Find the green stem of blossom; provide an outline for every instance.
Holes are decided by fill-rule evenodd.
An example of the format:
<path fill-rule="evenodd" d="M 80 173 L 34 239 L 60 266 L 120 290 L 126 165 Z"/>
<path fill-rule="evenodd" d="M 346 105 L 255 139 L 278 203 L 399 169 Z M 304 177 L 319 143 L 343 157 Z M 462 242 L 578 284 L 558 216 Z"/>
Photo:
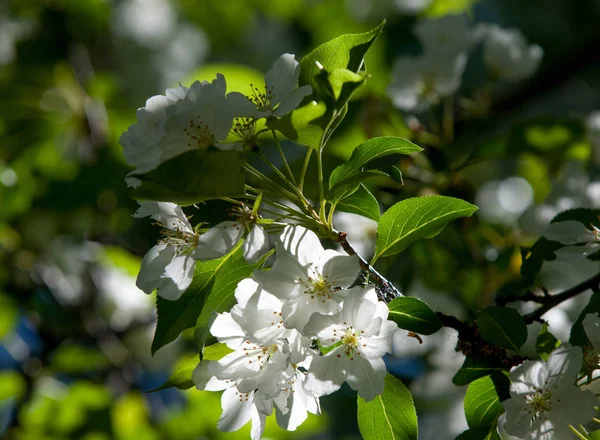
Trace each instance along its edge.
<path fill-rule="evenodd" d="M 319 217 L 325 226 L 329 226 L 329 223 L 327 223 L 326 212 L 325 214 L 326 206 L 326 200 L 324 196 L 324 189 L 323 185 L 324 181 L 323 177 L 322 154 L 322 150 L 317 151 L 317 164 L 318 180 L 319 202 Z"/>
<path fill-rule="evenodd" d="M 268 177 L 255 168 L 250 165 L 246 162 L 244 165 L 244 169 L 251 174 L 271 187 L 272 191 L 284 198 L 288 199 L 299 206 L 301 205 L 301 201 L 296 195 L 285 189 Z"/>
<path fill-rule="evenodd" d="M 576 428 L 571 425 L 569 425 L 569 429 L 579 438 L 583 440 L 590 440 L 590 436 L 586 436 L 579 432 Z"/>
<path fill-rule="evenodd" d="M 294 175 L 284 154 L 283 150 L 281 146 L 278 138 L 276 134 L 275 130 L 271 130 L 271 131 L 284 165 L 292 183 L 293 183 L 295 187 L 299 187 L 295 179 Z"/>
<path fill-rule="evenodd" d="M 299 181 L 299 187 L 300 191 L 303 191 L 303 187 L 306 174 L 310 161 L 312 154 L 313 149 L 309 148 L 305 156 L 305 157 Z"/>

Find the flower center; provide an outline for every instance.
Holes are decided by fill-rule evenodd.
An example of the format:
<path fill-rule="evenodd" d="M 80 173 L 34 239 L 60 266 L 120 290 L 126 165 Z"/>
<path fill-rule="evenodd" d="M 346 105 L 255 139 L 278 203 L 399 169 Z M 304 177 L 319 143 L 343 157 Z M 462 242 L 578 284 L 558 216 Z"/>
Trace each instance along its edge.
<path fill-rule="evenodd" d="M 355 329 L 351 326 L 347 326 L 347 327 L 339 329 L 334 330 L 334 336 L 339 338 L 343 345 L 342 350 L 350 360 L 354 360 L 353 359 L 355 353 L 360 354 L 360 347 L 366 345 L 360 343 L 360 339 L 363 332 Z M 338 354 L 337 356 L 339 357 L 342 355 Z"/>
<path fill-rule="evenodd" d="M 308 276 L 306 280 L 299 279 L 298 281 L 305 284 L 306 289 L 303 292 L 311 296 L 311 299 L 317 298 L 324 303 L 328 300 L 332 299 L 331 293 L 335 290 L 331 282 L 327 281 L 327 276 L 323 276 L 315 272 L 312 276 Z"/>
<path fill-rule="evenodd" d="M 202 148 L 215 145 L 215 137 L 210 131 L 206 123 L 201 120 L 199 116 L 197 116 L 196 119 L 190 119 L 187 126 L 183 130 L 186 135 L 189 139 L 188 146 L 193 147 Z"/>
<path fill-rule="evenodd" d="M 594 348 L 592 345 L 589 344 L 584 347 L 584 365 L 587 371 L 591 372 L 596 369 L 600 368 L 600 351 Z"/>
<path fill-rule="evenodd" d="M 274 96 L 272 88 L 270 89 L 265 86 L 266 91 L 264 93 L 252 84 L 250 84 L 252 92 L 248 98 L 251 102 L 255 104 L 258 109 L 262 111 L 266 111 L 271 110 L 271 101 L 273 100 Z"/>
<path fill-rule="evenodd" d="M 552 395 L 549 390 L 545 390 L 537 389 L 535 393 L 525 398 L 531 409 L 530 408 L 530 412 L 534 418 L 540 415 L 545 412 L 549 412 L 552 407 L 550 400 Z"/>
<path fill-rule="evenodd" d="M 244 147 L 255 147 L 257 138 L 256 131 L 256 123 L 254 119 L 248 118 L 236 118 L 233 124 L 232 133 L 241 140 Z"/>
<path fill-rule="evenodd" d="M 278 347 L 275 343 L 270 346 L 260 346 L 253 343 L 249 340 L 245 341 L 246 346 L 242 347 L 243 353 L 248 359 L 247 364 L 253 368 L 258 368 L 258 371 L 262 369 L 272 356 L 274 354 L 278 351 Z"/>
<path fill-rule="evenodd" d="M 176 249 L 176 253 L 180 255 L 187 254 L 193 251 L 197 247 L 198 243 L 199 235 L 180 228 L 174 230 L 164 227 L 161 231 L 161 236 L 160 243 L 169 246 L 174 246 Z"/>

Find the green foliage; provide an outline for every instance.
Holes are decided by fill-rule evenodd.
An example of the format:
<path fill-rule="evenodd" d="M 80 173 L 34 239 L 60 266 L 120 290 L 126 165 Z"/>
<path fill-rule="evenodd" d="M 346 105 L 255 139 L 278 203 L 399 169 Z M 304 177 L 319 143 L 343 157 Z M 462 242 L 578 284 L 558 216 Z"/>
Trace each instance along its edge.
<path fill-rule="evenodd" d="M 457 440 L 502 440 L 498 432 L 495 424 L 487 426 L 480 426 L 476 428 L 472 428 L 465 431 L 455 438 Z"/>
<path fill-rule="evenodd" d="M 18 321 L 19 316 L 17 308 L 15 302 L 10 299 L 9 297 L 4 294 L 0 293 L 0 340 L 1 340 L 10 334 L 13 330 Z"/>
<path fill-rule="evenodd" d="M 388 374 L 386 377 L 384 393 L 369 402 L 365 402 L 362 398 L 358 397 L 358 422 L 361 435 L 366 440 L 417 440 L 418 434 L 417 416 L 411 394 L 401 381 Z"/>
<path fill-rule="evenodd" d="M 54 351 L 51 361 L 50 367 L 53 371 L 63 373 L 77 373 L 97 371 L 107 368 L 110 364 L 109 359 L 96 347 L 86 347 L 78 344 L 68 343 L 64 343 Z"/>
<path fill-rule="evenodd" d="M 501 364 L 501 363 L 490 358 L 475 358 L 468 355 L 459 370 L 452 379 L 452 382 L 457 386 L 467 385 L 472 382 L 478 379 L 489 375 L 495 372 L 507 371 L 507 367 Z"/>
<path fill-rule="evenodd" d="M 364 70 L 364 57 L 371 46 L 381 33 L 385 24 L 385 20 L 379 26 L 368 32 L 360 34 L 348 34 L 342 35 L 320 45 L 311 52 L 302 58 L 300 63 L 301 67 L 300 85 L 309 84 L 313 89 L 313 94 L 316 99 L 320 100 L 327 97 L 327 92 L 323 91 L 320 83 L 317 78 L 324 68 L 327 72 L 333 72 L 338 69 L 346 69 L 351 72 L 356 73 Z M 334 89 L 340 89 L 339 77 L 344 75 L 335 75 L 339 78 Z"/>
<path fill-rule="evenodd" d="M 404 296 L 396 298 L 388 304 L 389 310 L 389 319 L 395 322 L 400 328 L 424 335 L 431 335 L 443 327 L 442 323 L 433 310 L 423 301 L 415 297 Z"/>
<path fill-rule="evenodd" d="M 501 400 L 498 394 L 497 386 L 501 386 L 505 388 L 506 394 L 510 383 L 505 374 L 495 374 L 495 381 L 489 376 L 483 377 L 474 381 L 469 384 L 465 397 L 464 405 L 466 418 L 470 428 L 487 427 L 489 432 L 489 427 L 494 425 L 498 417 L 504 410 L 500 402 Z"/>
<path fill-rule="evenodd" d="M 371 162 L 381 158 L 396 154 L 410 154 L 422 151 L 421 148 L 404 139 L 396 137 L 381 137 L 377 138 L 373 138 L 361 144 L 355 148 L 348 162 L 334 169 L 329 178 L 329 189 L 328 198 L 342 198 L 346 195 L 355 191 L 359 183 L 364 179 L 370 177 L 371 174 L 365 172 L 365 166 Z"/>
<path fill-rule="evenodd" d="M 520 348 L 527 341 L 527 329 L 526 324 L 523 318 L 516 309 L 506 307 L 494 306 L 490 306 L 479 313 L 477 317 L 476 322 L 482 337 L 488 342 L 507 349 L 510 349 L 518 353 Z"/>
<path fill-rule="evenodd" d="M 479 208 L 462 200 L 444 196 L 429 196 L 427 197 L 410 198 L 395 204 L 382 215 L 378 228 L 376 250 L 373 262 L 382 257 L 389 256 L 400 252 L 416 241 L 433 237 L 440 233 L 447 223 L 457 218 L 470 216 Z"/>
<path fill-rule="evenodd" d="M 214 260 L 197 262 L 192 283 L 183 295 L 176 301 L 171 301 L 158 297 L 157 302 L 158 318 L 156 331 L 152 345 L 152 354 L 168 343 L 176 339 L 183 330 L 196 326 L 196 332 L 199 350 L 203 347 L 208 329 L 209 321 L 213 313 L 224 312 L 230 309 L 235 302 L 234 294 L 237 283 L 251 274 L 261 263 L 250 265 L 245 262 L 240 243 L 231 253 L 219 259 Z"/>
<path fill-rule="evenodd" d="M 225 151 L 210 148 L 203 150 L 194 149 L 181 154 L 165 162 L 155 169 L 145 174 L 131 175 L 141 181 L 141 185 L 132 192 L 133 198 L 173 202 L 184 205 L 189 205 L 201 201 L 223 197 L 238 196 L 244 194 L 245 177 L 242 169 L 245 159 L 241 153 L 233 150 Z M 222 178 L 227 175 L 227 179 Z"/>
<path fill-rule="evenodd" d="M 336 210 L 361 215 L 372 220 L 379 221 L 380 217 L 380 209 L 377 200 L 369 190 L 361 183 L 356 191 L 342 199 L 343 200 L 336 205 Z"/>
<path fill-rule="evenodd" d="M 313 92 L 312 96 L 305 101 L 304 106 L 277 120 L 273 119 L 267 122 L 267 126 L 283 133 L 286 137 L 313 148 L 321 149 L 326 141 L 347 113 L 347 102 L 355 91 L 365 83 L 364 68 L 364 57 L 370 47 L 380 34 L 385 22 L 367 33 L 342 35 L 319 46 L 303 58 L 300 63 L 301 69 L 299 85 L 311 85 Z"/>
<path fill-rule="evenodd" d="M 556 338 L 549 330 L 547 322 L 544 322 L 536 339 L 536 353 L 545 361 L 547 361 L 552 351 L 561 345 L 561 341 Z"/>

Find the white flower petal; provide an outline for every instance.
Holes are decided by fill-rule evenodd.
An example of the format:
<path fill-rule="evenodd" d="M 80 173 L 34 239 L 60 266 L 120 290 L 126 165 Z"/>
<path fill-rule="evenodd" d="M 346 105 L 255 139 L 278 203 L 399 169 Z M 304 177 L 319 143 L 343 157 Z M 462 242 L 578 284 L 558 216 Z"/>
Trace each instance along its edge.
<path fill-rule="evenodd" d="M 384 379 L 387 373 L 387 370 L 383 359 L 366 359 L 361 356 L 355 356 L 351 359 L 346 357 L 342 357 L 344 364 L 346 365 L 347 375 L 346 381 L 352 389 L 358 391 L 359 396 L 366 401 L 372 400 L 378 395 L 382 394 L 384 390 Z"/>
<path fill-rule="evenodd" d="M 571 220 L 553 223 L 552 223 L 547 227 L 543 234 L 546 239 L 568 245 L 597 241 L 598 240 L 591 231 L 580 222 Z"/>
<path fill-rule="evenodd" d="M 584 319 L 582 323 L 584 329 L 589 340 L 596 350 L 600 350 L 600 317 L 596 314 L 587 314 Z"/>
<path fill-rule="evenodd" d="M 297 86 L 300 73 L 300 65 L 295 59 L 295 55 L 286 53 L 280 56 L 275 62 L 270 70 L 265 74 L 265 82 L 267 94 L 271 93 L 273 97 L 270 102 L 274 105 L 279 103 L 294 91 Z"/>
<path fill-rule="evenodd" d="M 305 266 L 309 264 L 317 262 L 319 258 L 324 252 L 323 246 L 315 233 L 301 226 L 287 226 L 279 238 L 277 245 L 277 250 L 279 254 L 280 246 L 286 251 L 290 253 L 298 262 L 300 266 Z"/>
<path fill-rule="evenodd" d="M 548 379 L 550 385 L 554 384 L 558 385 L 563 384 L 570 384 L 574 383 L 581 369 L 583 361 L 583 353 L 581 348 L 576 346 L 572 347 L 568 346 L 568 344 L 563 344 L 552 352 L 546 364 L 546 367 L 548 371 Z"/>
<path fill-rule="evenodd" d="M 356 279 L 360 271 L 360 267 L 359 260 L 357 255 L 349 256 L 340 254 L 336 251 L 330 250 L 325 250 L 323 259 L 327 261 L 323 264 L 323 276 L 336 287 L 346 287 L 352 284 Z"/>
<path fill-rule="evenodd" d="M 231 313 L 223 313 L 217 315 L 210 328 L 211 334 L 216 337 L 219 341 L 224 343 L 231 349 L 235 350 L 239 348 L 241 344 L 245 341 L 247 337 L 245 329 L 242 328 L 239 323 L 234 320 Z"/>
<path fill-rule="evenodd" d="M 166 266 L 172 259 L 175 253 L 174 249 L 163 244 L 158 244 L 151 248 L 145 255 L 142 260 L 140 271 L 137 277 L 136 284 L 138 288 L 148 294 L 150 294 L 158 287 L 161 276 Z"/>
<path fill-rule="evenodd" d="M 253 412 L 253 407 L 254 393 L 239 393 L 235 386 L 224 391 L 221 398 L 221 403 L 223 411 L 222 415 L 217 425 L 219 430 L 227 432 L 236 431 L 246 424 L 251 419 Z"/>
<path fill-rule="evenodd" d="M 300 104 L 304 98 L 312 93 L 312 87 L 309 85 L 305 85 L 301 87 L 296 89 L 284 99 L 280 102 L 277 108 L 273 113 L 273 116 L 280 117 L 296 109 Z"/>
<path fill-rule="evenodd" d="M 269 238 L 264 228 L 258 225 L 254 225 L 247 237 L 243 245 L 243 253 L 246 261 L 251 264 L 256 263 L 269 249 Z"/>
<path fill-rule="evenodd" d="M 173 258 L 165 268 L 160 280 L 160 284 L 158 288 L 158 295 L 169 300 L 177 300 L 185 292 L 192 282 L 195 266 L 195 259 L 188 255 L 176 255 Z"/>
<path fill-rule="evenodd" d="M 220 258 L 231 251 L 244 234 L 244 228 L 239 222 L 224 221 L 210 229 L 199 237 L 197 246 L 194 254 L 196 258 L 202 261 Z"/>

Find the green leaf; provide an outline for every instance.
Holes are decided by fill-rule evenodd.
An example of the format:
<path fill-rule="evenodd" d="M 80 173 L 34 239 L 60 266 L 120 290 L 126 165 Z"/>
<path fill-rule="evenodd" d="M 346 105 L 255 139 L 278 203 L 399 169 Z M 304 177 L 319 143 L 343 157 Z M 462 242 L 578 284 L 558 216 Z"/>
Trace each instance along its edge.
<path fill-rule="evenodd" d="M 500 402 L 500 399 L 496 387 L 497 386 L 491 376 L 485 376 L 470 383 L 465 396 L 464 405 L 465 415 L 470 428 L 475 428 L 483 426 L 489 426 L 494 425 L 498 417 L 504 410 Z M 510 383 L 509 379 L 503 373 L 496 375 L 496 382 L 503 381 L 502 385 L 508 390 Z"/>
<path fill-rule="evenodd" d="M 459 370 L 453 378 L 452 381 L 456 386 L 460 386 L 467 385 L 473 381 L 496 372 L 506 371 L 508 369 L 497 361 L 486 358 L 475 358 L 468 356 Z"/>
<path fill-rule="evenodd" d="M 365 402 L 362 398 L 358 397 L 358 422 L 360 433 L 365 440 L 418 440 L 418 428 L 416 410 L 410 392 L 401 381 L 388 374 L 385 379 L 385 392 L 369 402 Z"/>
<path fill-rule="evenodd" d="M 600 440 L 600 430 L 595 430 L 597 431 L 590 432 L 589 435 L 592 440 Z"/>
<path fill-rule="evenodd" d="M 376 221 L 379 221 L 380 217 L 380 210 L 378 202 L 371 192 L 362 184 L 360 184 L 358 190 L 345 198 L 336 205 L 336 210 L 361 215 Z"/>
<path fill-rule="evenodd" d="M 18 322 L 19 316 L 18 310 L 16 304 L 7 296 L 1 293 L 0 294 L 0 340 L 1 340 L 11 333 L 12 333 L 14 329 Z"/>
<path fill-rule="evenodd" d="M 225 151 L 210 148 L 203 150 L 194 150 L 185 152 L 163 163 L 156 169 L 144 174 L 130 175 L 141 181 L 141 185 L 134 190 L 132 196 L 137 199 L 145 199 L 171 202 L 185 205 L 216 198 L 244 195 L 245 176 L 242 168 L 245 160 L 242 153 L 233 150 Z M 227 179 L 222 178 L 227 175 Z"/>
<path fill-rule="evenodd" d="M 304 145 L 317 149 L 320 145 L 324 132 L 324 127 L 320 125 L 320 119 L 327 111 L 326 105 L 322 102 L 311 101 L 281 118 L 273 118 L 267 120 L 266 125 L 269 129 L 277 130 L 289 139 Z"/>
<path fill-rule="evenodd" d="M 361 183 L 367 179 L 373 177 L 386 177 L 402 184 L 402 174 L 398 168 L 394 166 L 389 166 L 381 169 L 373 169 L 361 171 L 351 176 L 337 184 L 327 192 L 326 197 L 328 200 L 342 199 L 356 191 Z"/>
<path fill-rule="evenodd" d="M 199 363 L 200 359 L 197 353 L 183 355 L 179 360 L 178 360 L 170 376 L 164 384 L 157 388 L 150 391 L 153 392 L 175 387 L 182 390 L 188 389 L 194 386 L 192 379 L 192 373 Z"/>
<path fill-rule="evenodd" d="M 455 438 L 458 440 L 502 440 L 497 430 L 496 423 L 486 426 L 482 426 L 475 428 L 470 429 L 465 431 Z"/>
<path fill-rule="evenodd" d="M 573 325 L 571 329 L 570 337 L 569 342 L 573 345 L 575 345 L 583 347 L 589 344 L 589 340 L 587 336 L 583 327 L 582 323 L 586 315 L 590 313 L 595 313 L 600 312 L 600 293 L 595 293 L 591 296 L 590 300 L 584 309 L 583 309 L 575 323 Z"/>
<path fill-rule="evenodd" d="M 301 68 L 299 83 L 301 85 L 309 84 L 313 89 L 313 95 L 317 101 L 326 98 L 328 93 L 322 89 L 322 83 L 317 78 L 321 73 L 323 69 L 332 73 L 338 69 L 346 69 L 353 73 L 357 73 L 363 69 L 364 61 L 364 57 L 370 47 L 381 33 L 385 22 L 385 21 L 369 32 L 358 34 L 344 34 L 320 45 L 311 52 L 302 58 L 300 62 Z"/>
<path fill-rule="evenodd" d="M 382 216 L 378 228 L 376 250 L 373 263 L 382 256 L 389 256 L 400 252 L 413 243 L 418 240 L 431 238 L 440 233 L 447 223 L 457 218 L 470 216 L 479 208 L 462 200 L 444 196 L 428 196 L 426 197 L 410 198 L 397 203 L 387 210 Z"/>
<path fill-rule="evenodd" d="M 52 354 L 50 365 L 52 371 L 60 373 L 80 373 L 98 371 L 105 369 L 111 366 L 111 362 L 99 348 L 95 347 L 91 347 L 69 342 L 65 342 L 56 349 Z"/>
<path fill-rule="evenodd" d="M 355 148 L 348 162 L 335 168 L 332 172 L 329 178 L 329 188 L 331 189 L 348 179 L 352 176 L 361 172 L 368 163 L 377 159 L 394 154 L 410 154 L 422 151 L 422 148 L 402 138 L 389 136 L 391 137 L 382 137 L 374 138 L 362 143 Z"/>
<path fill-rule="evenodd" d="M 407 330 L 424 335 L 429 335 L 438 331 L 443 325 L 433 310 L 423 301 L 415 297 L 404 296 L 396 298 L 388 304 L 389 310 L 389 319 L 397 323 L 398 327 Z"/>
<path fill-rule="evenodd" d="M 356 73 L 346 69 L 334 69 L 328 76 L 328 82 L 331 87 L 331 91 L 336 102 L 336 108 L 340 108 L 346 104 L 357 89 L 366 83 L 366 76 L 362 73 Z"/>
<path fill-rule="evenodd" d="M 208 320 L 212 313 L 228 311 L 234 302 L 234 293 L 238 282 L 249 276 L 261 263 L 250 265 L 245 262 L 240 243 L 233 252 L 219 259 L 197 262 L 193 280 L 190 286 L 178 300 L 171 301 L 158 297 L 157 302 L 158 317 L 157 326 L 151 350 L 153 354 L 160 348 L 176 339 L 182 331 L 195 326 L 200 316 L 208 325 Z"/>
<path fill-rule="evenodd" d="M 510 349 L 518 353 L 520 348 L 527 341 L 527 329 L 525 321 L 519 312 L 515 309 L 507 307 L 495 306 L 490 306 L 480 312 L 476 319 L 476 322 L 483 339 L 492 344 L 508 349 Z"/>
<path fill-rule="evenodd" d="M 539 356 L 545 361 L 547 361 L 552 351 L 561 345 L 561 341 L 560 341 L 549 331 L 547 321 L 542 326 L 536 340 L 536 351 Z"/>
<path fill-rule="evenodd" d="M 158 388 L 150 391 L 151 392 L 157 391 L 173 387 L 183 390 L 188 389 L 194 386 L 192 379 L 193 372 L 200 362 L 200 358 L 198 353 L 184 355 L 180 358 L 174 368 L 172 373 L 166 382 Z M 209 360 L 216 361 L 233 351 L 223 343 L 218 343 L 204 347 L 204 351 L 203 360 Z"/>

